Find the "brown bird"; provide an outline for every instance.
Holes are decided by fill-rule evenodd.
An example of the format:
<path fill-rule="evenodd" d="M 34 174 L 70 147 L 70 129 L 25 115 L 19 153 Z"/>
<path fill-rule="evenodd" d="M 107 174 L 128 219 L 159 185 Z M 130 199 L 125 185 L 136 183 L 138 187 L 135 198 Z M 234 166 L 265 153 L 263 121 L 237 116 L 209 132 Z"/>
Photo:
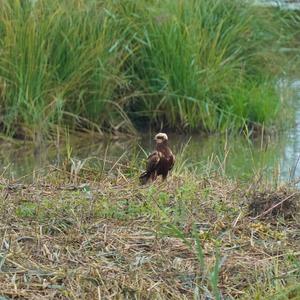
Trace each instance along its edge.
<path fill-rule="evenodd" d="M 157 176 L 162 175 L 163 182 L 167 177 L 168 173 L 174 165 L 175 161 L 175 157 L 171 150 L 168 146 L 168 138 L 167 134 L 163 133 L 157 133 L 154 139 L 156 142 L 156 150 L 148 156 L 148 160 L 147 164 L 146 171 L 141 174 L 139 178 L 141 184 L 146 184 L 150 178 L 152 182 L 156 180 Z"/>

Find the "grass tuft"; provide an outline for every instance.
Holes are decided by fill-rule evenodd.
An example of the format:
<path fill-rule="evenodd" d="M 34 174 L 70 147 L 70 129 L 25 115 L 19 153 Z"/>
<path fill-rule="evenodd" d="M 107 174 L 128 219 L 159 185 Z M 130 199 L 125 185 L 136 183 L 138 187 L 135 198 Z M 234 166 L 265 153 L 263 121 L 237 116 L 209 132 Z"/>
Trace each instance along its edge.
<path fill-rule="evenodd" d="M 3 130 L 8 134 L 37 141 L 57 135 L 57 128 L 95 131 L 102 135 L 103 131 L 132 133 L 148 124 L 176 129 L 212 132 L 228 129 L 239 130 L 246 126 L 279 126 L 279 111 L 288 106 L 280 100 L 279 93 L 274 87 L 277 80 L 287 69 L 296 64 L 297 55 L 287 54 L 279 49 L 292 43 L 295 38 L 292 28 L 300 18 L 285 15 L 280 11 L 255 7 L 244 1 L 215 0 L 211 2 L 200 0 L 134 1 L 130 0 L 118 1 L 104 0 L 52 1 L 40 0 L 36 1 L 2 0 L 0 18 L 0 100 L 2 117 L 0 121 Z"/>

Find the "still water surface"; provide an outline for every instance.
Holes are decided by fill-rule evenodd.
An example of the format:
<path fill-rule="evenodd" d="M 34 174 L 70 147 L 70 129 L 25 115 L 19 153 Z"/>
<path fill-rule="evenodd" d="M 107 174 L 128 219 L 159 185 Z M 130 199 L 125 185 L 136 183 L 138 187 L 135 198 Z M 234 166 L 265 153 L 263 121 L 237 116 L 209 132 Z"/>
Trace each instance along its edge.
<path fill-rule="evenodd" d="M 296 109 L 296 123 L 294 127 L 277 136 L 260 138 L 250 141 L 242 137 L 228 137 L 219 135 L 207 137 L 196 135 L 183 135 L 169 134 L 170 144 L 175 153 L 179 153 L 188 141 L 183 157 L 188 158 L 188 164 L 192 165 L 202 171 L 208 167 L 223 171 L 229 176 L 246 180 L 259 173 L 269 178 L 275 177 L 283 181 L 296 180 L 300 177 L 300 81 L 291 81 L 288 88 L 293 91 L 293 96 Z M 89 166 L 100 170 L 109 170 L 115 162 L 126 163 L 134 158 L 138 161 L 137 157 L 144 158 L 145 154 L 142 149 L 147 153 L 153 149 L 153 133 L 144 134 L 139 140 L 101 141 L 90 138 L 83 138 L 70 141 L 73 157 L 81 160 L 88 159 Z M 52 165 L 59 166 L 66 156 L 66 148 L 54 146 L 42 147 L 40 151 L 35 151 L 31 146 L 21 145 L 17 146 L 8 142 L 0 142 L 0 171 L 5 177 L 16 180 L 29 180 L 33 178 L 32 174 L 46 172 L 47 166 Z M 105 166 L 102 165 L 105 159 Z"/>

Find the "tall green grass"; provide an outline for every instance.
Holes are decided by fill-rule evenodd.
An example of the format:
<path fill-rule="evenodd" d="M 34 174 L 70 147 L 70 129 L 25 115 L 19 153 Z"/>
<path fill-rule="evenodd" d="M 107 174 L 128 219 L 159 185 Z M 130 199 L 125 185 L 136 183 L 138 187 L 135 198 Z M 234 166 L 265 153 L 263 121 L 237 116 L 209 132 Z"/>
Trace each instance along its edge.
<path fill-rule="evenodd" d="M 0 14 L 0 82 L 1 124 L 7 134 L 20 135 L 37 140 L 49 136 L 55 126 L 79 129 L 135 131 L 134 125 L 141 121 L 172 128 L 213 131 L 229 128 L 239 129 L 245 125 L 254 123 L 269 125 L 274 123 L 282 104 L 273 83 L 286 63 L 278 50 L 289 38 L 281 19 L 276 12 L 254 7 L 237 0 L 215 0 L 211 1 L 197 0 L 136 1 L 132 0 L 78 0 L 74 1 L 20 0 L 2 0 Z"/>
<path fill-rule="evenodd" d="M 254 7 L 241 1 L 228 1 L 224 0 L 204 1 L 199 0 L 185 1 L 165 0 L 167 1 L 152 1 L 147 6 L 145 2 L 135 6 L 135 13 L 132 17 L 137 25 L 133 30 L 138 32 L 137 43 L 141 46 L 137 56 L 133 57 L 134 70 L 139 88 L 146 91 L 152 96 L 146 96 L 143 103 L 137 103 L 138 112 L 143 111 L 149 119 L 154 118 L 156 124 L 163 121 L 166 126 L 214 131 L 224 128 L 241 126 L 245 123 L 273 124 L 280 105 L 279 98 L 274 86 L 277 75 L 281 73 L 285 62 L 283 56 L 279 54 L 279 49 L 287 40 L 287 32 L 283 32 L 282 19 L 277 12 Z"/>
<path fill-rule="evenodd" d="M 126 80 L 121 69 L 125 56 L 124 52 L 119 46 L 122 42 L 122 29 L 114 18 L 103 7 L 100 1 L 48 1 L 44 0 L 30 1 L 14 0 L 10 1 L 2 1 L 0 14 L 1 42 L 0 73 L 2 85 L 1 98 L 3 121 L 6 131 L 13 133 L 21 128 L 31 137 L 47 133 L 50 125 L 65 124 L 73 127 L 78 123 L 83 127 L 116 126 L 125 118 L 118 102 L 114 100 L 115 91 Z"/>

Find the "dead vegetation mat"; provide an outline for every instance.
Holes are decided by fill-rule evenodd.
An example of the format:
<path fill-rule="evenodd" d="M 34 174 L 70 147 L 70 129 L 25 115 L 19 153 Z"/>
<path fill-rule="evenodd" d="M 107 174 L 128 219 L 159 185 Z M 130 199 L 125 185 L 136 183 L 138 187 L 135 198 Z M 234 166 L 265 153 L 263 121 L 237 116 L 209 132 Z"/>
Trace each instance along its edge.
<path fill-rule="evenodd" d="M 297 281 L 300 277 L 300 271 L 296 266 L 300 253 L 299 191 L 285 187 L 274 190 L 258 188 L 254 191 L 240 187 L 237 183 L 218 177 L 204 178 L 172 177 L 166 182 L 140 187 L 135 178 L 128 179 L 124 176 L 94 182 L 90 178 L 79 179 L 75 184 L 62 172 L 55 171 L 31 184 L 18 184 L 1 180 L 0 223 L 0 296 L 4 299 L 195 299 L 216 299 L 218 291 L 223 299 L 248 299 L 259 286 L 272 291 L 278 277 L 283 286 L 289 282 L 291 276 Z M 212 275 L 219 266 L 217 290 L 212 281 Z"/>

